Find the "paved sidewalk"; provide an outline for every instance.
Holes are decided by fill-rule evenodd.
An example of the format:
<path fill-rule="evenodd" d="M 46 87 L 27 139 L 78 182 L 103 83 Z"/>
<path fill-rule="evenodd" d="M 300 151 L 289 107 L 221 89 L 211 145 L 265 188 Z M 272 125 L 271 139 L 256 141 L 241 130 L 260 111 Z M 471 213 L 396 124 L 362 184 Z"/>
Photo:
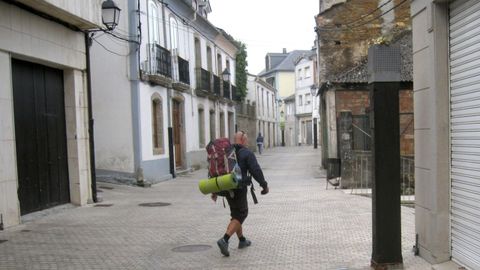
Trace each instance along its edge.
<path fill-rule="evenodd" d="M 320 162 L 320 150 L 316 151 L 308 147 L 268 149 L 259 159 L 270 186 L 270 195 L 262 196 L 257 192 L 260 204 L 254 205 L 249 194 L 250 213 L 244 225 L 245 236 L 253 241 L 252 247 L 241 250 L 237 249 L 238 240 L 234 236 L 230 241 L 230 257 L 222 257 L 216 245 L 216 240 L 222 236 L 229 219 L 228 209 L 223 208 L 221 200 L 216 204 L 198 191 L 197 182 L 206 174 L 206 170 L 200 170 L 184 176 L 146 188 L 99 183 L 104 200 L 101 205 L 113 204 L 109 207 L 96 207 L 92 205 L 59 211 L 0 233 L 0 239 L 9 241 L 0 243 L 0 269 L 256 269 L 368 269 L 371 252 L 371 198 L 346 194 L 339 190 L 325 190 L 325 177 L 318 169 Z M 414 241 L 414 209 L 402 207 L 403 256 L 405 269 L 431 269 L 430 265 L 411 252 Z M 209 245 L 204 250 L 192 252 L 174 252 L 175 248 L 188 245 Z M 164 202 L 172 204 L 164 207 L 140 207 L 139 203 Z"/>

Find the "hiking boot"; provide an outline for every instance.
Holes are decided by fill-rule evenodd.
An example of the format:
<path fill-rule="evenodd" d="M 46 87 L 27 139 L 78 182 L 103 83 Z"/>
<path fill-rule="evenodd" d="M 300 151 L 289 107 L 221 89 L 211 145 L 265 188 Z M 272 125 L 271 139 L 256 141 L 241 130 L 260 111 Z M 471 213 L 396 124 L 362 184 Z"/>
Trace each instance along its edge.
<path fill-rule="evenodd" d="M 227 242 L 222 238 L 217 241 L 217 244 L 220 250 L 223 255 L 228 257 L 230 255 L 228 249 L 228 242 Z"/>
<path fill-rule="evenodd" d="M 251 241 L 247 239 L 243 241 L 239 241 L 239 243 L 238 248 L 241 249 L 245 248 L 251 245 Z"/>

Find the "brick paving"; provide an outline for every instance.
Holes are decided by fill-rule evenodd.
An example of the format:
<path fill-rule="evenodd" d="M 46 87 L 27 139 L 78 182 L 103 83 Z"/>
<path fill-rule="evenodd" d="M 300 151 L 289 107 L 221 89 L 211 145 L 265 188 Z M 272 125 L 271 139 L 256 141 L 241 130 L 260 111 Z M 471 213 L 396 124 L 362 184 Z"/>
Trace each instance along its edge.
<path fill-rule="evenodd" d="M 197 182 L 206 174 L 206 170 L 201 170 L 146 188 L 99 183 L 104 201 L 100 204 L 114 204 L 109 207 L 68 207 L 1 232 L 0 239 L 9 241 L 0 244 L 0 269 L 191 269 L 368 269 L 371 252 L 371 198 L 346 194 L 340 190 L 325 189 L 325 173 L 319 170 L 320 152 L 308 147 L 293 147 L 268 150 L 259 158 L 271 190 L 270 195 L 262 196 L 257 192 L 260 203 L 255 206 L 249 196 L 250 213 L 244 225 L 245 236 L 253 241 L 252 247 L 241 250 L 237 249 L 238 240 L 234 236 L 230 241 L 230 257 L 222 257 L 216 245 L 216 240 L 222 236 L 230 218 L 220 199 L 216 204 L 198 191 Z M 402 207 L 402 233 L 404 269 L 431 269 L 431 265 L 413 254 L 411 250 L 414 243 L 414 208 Z M 208 245 L 212 248 L 194 252 L 173 252 L 174 248 L 188 245 Z M 166 202 L 172 204 L 164 207 L 140 207 L 139 203 Z"/>

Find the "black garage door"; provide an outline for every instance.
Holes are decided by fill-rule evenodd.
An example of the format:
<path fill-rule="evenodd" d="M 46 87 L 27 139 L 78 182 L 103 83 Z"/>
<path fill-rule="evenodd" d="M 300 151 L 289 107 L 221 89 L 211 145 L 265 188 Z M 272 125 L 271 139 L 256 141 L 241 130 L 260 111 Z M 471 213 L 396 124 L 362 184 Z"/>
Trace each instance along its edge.
<path fill-rule="evenodd" d="M 17 164 L 19 186 L 18 193 L 22 215 L 35 211 L 70 202 L 67 156 L 63 80 L 63 71 L 36 64 L 12 59 L 13 88 L 15 125 Z"/>

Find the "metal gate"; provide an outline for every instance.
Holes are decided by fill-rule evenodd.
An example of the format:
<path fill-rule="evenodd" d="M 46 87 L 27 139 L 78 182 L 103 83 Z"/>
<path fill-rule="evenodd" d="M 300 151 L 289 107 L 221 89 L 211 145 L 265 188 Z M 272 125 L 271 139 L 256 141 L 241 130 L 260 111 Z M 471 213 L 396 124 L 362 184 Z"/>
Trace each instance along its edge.
<path fill-rule="evenodd" d="M 472 269 L 480 269 L 480 0 L 457 0 L 450 4 L 450 96 L 451 101 L 450 115 L 451 137 L 451 225 L 452 259 Z"/>
<path fill-rule="evenodd" d="M 19 186 L 18 193 L 22 215 L 56 205 L 70 202 L 68 171 L 64 100 L 63 85 L 63 75 L 62 71 L 36 64 L 17 60 L 12 60 L 13 87 L 17 164 Z"/>

